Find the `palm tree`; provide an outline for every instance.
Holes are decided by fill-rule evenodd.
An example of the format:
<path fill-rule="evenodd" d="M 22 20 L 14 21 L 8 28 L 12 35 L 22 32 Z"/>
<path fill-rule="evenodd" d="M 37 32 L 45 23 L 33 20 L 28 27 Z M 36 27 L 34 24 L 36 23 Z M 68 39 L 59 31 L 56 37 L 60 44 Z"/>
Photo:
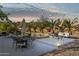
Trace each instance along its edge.
<path fill-rule="evenodd" d="M 62 20 L 59 19 L 55 20 L 54 27 L 54 32 L 55 30 L 57 34 L 60 30 L 61 32 L 62 26 L 61 21 Z"/>
<path fill-rule="evenodd" d="M 50 27 L 52 30 L 54 34 L 55 31 L 56 21 L 58 20 L 53 21 L 55 20 L 51 20 L 50 24 L 51 23 Z"/>
<path fill-rule="evenodd" d="M 68 29 L 69 34 L 72 34 L 72 31 L 74 27 L 74 24 L 78 22 L 75 20 L 75 19 L 71 21 L 66 19 L 65 19 L 63 23 L 64 27 Z"/>
<path fill-rule="evenodd" d="M 2 8 L 4 7 L 1 5 L 0 6 L 0 20 L 5 21 L 3 20 L 10 21 L 8 18 L 8 15 L 10 15 L 10 13 L 7 13 L 7 14 L 3 12 Z"/>
<path fill-rule="evenodd" d="M 4 7 L 0 5 L 0 20 L 4 21 L 6 18 L 6 21 L 8 17 L 7 14 L 4 13 L 1 8 L 2 8 Z"/>
<path fill-rule="evenodd" d="M 29 28 L 30 34 L 32 31 L 32 29 L 36 30 L 36 23 L 33 21 L 31 21 L 28 26 Z M 34 32 L 35 32 L 35 31 L 34 30 Z"/>

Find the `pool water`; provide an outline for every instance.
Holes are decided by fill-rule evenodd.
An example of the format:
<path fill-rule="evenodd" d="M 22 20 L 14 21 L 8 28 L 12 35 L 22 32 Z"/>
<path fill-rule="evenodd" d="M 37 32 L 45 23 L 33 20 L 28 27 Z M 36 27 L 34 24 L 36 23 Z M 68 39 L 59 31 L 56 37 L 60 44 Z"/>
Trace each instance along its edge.
<path fill-rule="evenodd" d="M 57 37 L 52 37 L 40 39 L 35 39 L 37 40 L 33 41 L 33 43 L 32 47 L 26 48 L 20 48 L 12 47 L 12 44 L 13 42 L 11 38 L 7 38 L 2 36 L 1 38 L 0 36 L 0 55 L 5 56 L 3 55 L 9 56 L 7 55 L 12 56 L 36 56 L 41 55 L 45 53 L 49 52 L 58 48 L 57 44 L 60 44 L 61 46 L 61 42 L 63 44 L 67 44 L 67 43 L 75 41 L 73 40 L 75 39 L 67 38 L 62 38 L 62 41 L 60 38 L 59 41 Z"/>

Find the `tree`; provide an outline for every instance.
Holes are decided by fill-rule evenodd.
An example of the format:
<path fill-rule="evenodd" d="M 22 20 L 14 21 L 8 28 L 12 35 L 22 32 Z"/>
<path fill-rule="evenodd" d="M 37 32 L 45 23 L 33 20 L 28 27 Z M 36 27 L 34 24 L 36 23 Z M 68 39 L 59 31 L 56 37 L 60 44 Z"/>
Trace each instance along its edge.
<path fill-rule="evenodd" d="M 5 21 L 3 20 L 8 20 L 7 14 L 4 13 L 1 8 L 2 8 L 4 7 L 0 5 L 0 20 Z"/>
<path fill-rule="evenodd" d="M 55 21 L 54 25 L 55 23 L 54 29 L 58 31 L 61 31 L 62 29 L 62 23 L 60 19 L 55 20 Z"/>
<path fill-rule="evenodd" d="M 53 21 L 55 20 L 51 20 L 51 23 L 50 27 L 52 30 L 54 34 L 56 23 L 57 20 Z"/>
<path fill-rule="evenodd" d="M 70 20 L 65 19 L 63 23 L 64 27 L 67 28 L 69 33 L 72 34 L 72 31 L 74 27 L 74 24 L 78 22 L 75 20 L 70 21 Z"/>
<path fill-rule="evenodd" d="M 10 23 L 6 22 L 0 22 L 0 32 L 11 32 L 13 28 L 13 27 Z"/>

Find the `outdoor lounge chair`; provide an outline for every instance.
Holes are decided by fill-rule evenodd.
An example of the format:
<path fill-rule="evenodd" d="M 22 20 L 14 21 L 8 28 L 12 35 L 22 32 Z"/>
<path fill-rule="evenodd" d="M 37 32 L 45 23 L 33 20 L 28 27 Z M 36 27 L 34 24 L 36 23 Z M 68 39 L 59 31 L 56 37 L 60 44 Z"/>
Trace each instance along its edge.
<path fill-rule="evenodd" d="M 21 47 L 19 48 L 23 47 L 27 47 L 27 40 L 17 39 L 16 40 L 16 44 L 15 42 L 16 46 L 17 47 Z"/>

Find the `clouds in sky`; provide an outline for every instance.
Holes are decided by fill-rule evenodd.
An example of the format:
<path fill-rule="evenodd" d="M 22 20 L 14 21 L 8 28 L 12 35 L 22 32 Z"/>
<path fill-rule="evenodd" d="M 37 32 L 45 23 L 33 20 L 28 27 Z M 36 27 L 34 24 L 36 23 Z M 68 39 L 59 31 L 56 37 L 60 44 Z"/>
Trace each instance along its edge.
<path fill-rule="evenodd" d="M 79 4 L 77 3 L 31 3 L 28 5 L 31 5 L 37 7 L 41 9 L 47 10 L 51 12 L 54 12 L 61 13 L 65 14 L 69 16 L 69 15 L 72 16 L 79 16 Z M 31 7 L 24 5 L 26 4 L 18 4 L 20 5 L 16 4 L 10 4 L 6 3 L 8 4 L 1 4 L 5 7 L 11 7 L 18 8 L 16 7 L 21 8 L 29 8 Z"/>
<path fill-rule="evenodd" d="M 62 13 L 72 16 L 79 16 L 79 4 L 77 3 L 43 3 L 45 4 L 41 3 L 43 4 L 39 3 L 41 4 L 30 4 L 40 8 L 53 12 Z"/>

